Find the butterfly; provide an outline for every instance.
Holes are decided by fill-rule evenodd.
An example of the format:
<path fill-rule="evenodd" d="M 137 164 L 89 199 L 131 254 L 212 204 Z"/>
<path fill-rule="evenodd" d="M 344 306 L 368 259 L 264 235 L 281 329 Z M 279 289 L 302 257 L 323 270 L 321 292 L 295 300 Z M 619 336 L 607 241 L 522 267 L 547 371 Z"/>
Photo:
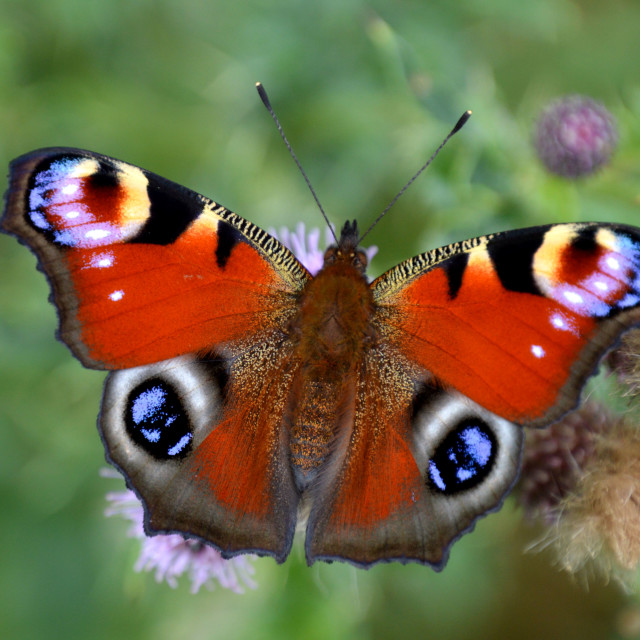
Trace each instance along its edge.
<path fill-rule="evenodd" d="M 314 277 L 278 239 L 219 204 L 145 170 L 93 152 L 54 147 L 26 154 L 12 162 L 2 229 L 33 249 L 50 284 L 59 316 L 59 337 L 86 367 L 108 370 L 98 425 L 110 461 L 121 470 L 144 504 L 147 532 L 177 532 L 213 545 L 226 557 L 252 552 L 283 562 L 290 552 L 297 523 L 306 521 L 306 562 L 341 560 L 364 568 L 381 561 L 420 562 L 441 570 L 454 541 L 473 527 L 478 518 L 499 507 L 518 476 L 524 427 L 543 427 L 575 407 L 584 383 L 624 331 L 640 322 L 640 229 L 617 224 L 585 223 L 547 225 L 479 237 L 416 255 L 369 282 L 356 222 L 346 222 L 336 245 L 327 249 L 322 270 Z"/>

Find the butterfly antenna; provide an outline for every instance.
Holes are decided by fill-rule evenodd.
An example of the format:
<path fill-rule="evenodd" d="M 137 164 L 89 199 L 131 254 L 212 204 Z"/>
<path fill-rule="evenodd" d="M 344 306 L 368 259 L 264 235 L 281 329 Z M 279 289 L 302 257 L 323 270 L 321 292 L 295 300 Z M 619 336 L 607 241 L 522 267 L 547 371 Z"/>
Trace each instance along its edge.
<path fill-rule="evenodd" d="M 409 187 L 432 162 L 453 135 L 457 133 L 464 125 L 472 115 L 472 111 L 466 110 L 449 133 L 427 161 L 403 187 L 385 208 L 362 236 L 358 239 L 358 245 L 367 236 L 382 218 L 386 214 Z"/>
<path fill-rule="evenodd" d="M 295 162 L 305 181 L 336 243 L 338 243 L 334 230 L 328 219 L 328 218 L 307 175 L 293 150 L 273 109 L 270 102 L 265 89 L 261 83 L 257 81 L 256 88 L 263 103 L 273 119 L 280 134 L 290 154 Z"/>

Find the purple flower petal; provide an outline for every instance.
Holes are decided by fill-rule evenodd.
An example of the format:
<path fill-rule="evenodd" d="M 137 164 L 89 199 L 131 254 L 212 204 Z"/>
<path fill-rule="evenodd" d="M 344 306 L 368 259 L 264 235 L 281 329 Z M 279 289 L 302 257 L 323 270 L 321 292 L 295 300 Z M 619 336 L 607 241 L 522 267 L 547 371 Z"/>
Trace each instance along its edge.
<path fill-rule="evenodd" d="M 142 505 L 135 494 L 128 490 L 107 493 L 106 498 L 110 505 L 105 511 L 106 516 L 119 515 L 130 521 L 131 526 L 126 534 L 142 541 L 140 555 L 134 567 L 136 571 L 154 572 L 156 582 L 166 582 L 171 588 L 177 588 L 180 576 L 187 574 L 191 583 L 190 591 L 195 594 L 203 587 L 212 590 L 216 583 L 225 588 L 238 593 L 243 593 L 246 588 L 256 589 L 257 585 L 252 576 L 255 570 L 252 564 L 253 556 L 238 556 L 225 560 L 217 550 L 197 540 L 187 539 L 177 534 L 162 534 L 147 536 L 143 527 L 144 511 Z M 122 479 L 114 469 L 105 469 L 101 474 L 106 477 Z"/>

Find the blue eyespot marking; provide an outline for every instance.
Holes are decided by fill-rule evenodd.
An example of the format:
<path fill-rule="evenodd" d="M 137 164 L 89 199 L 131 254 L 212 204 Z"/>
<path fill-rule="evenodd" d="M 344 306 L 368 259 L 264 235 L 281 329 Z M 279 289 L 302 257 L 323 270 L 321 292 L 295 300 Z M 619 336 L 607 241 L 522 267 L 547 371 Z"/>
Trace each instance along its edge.
<path fill-rule="evenodd" d="M 489 474 L 497 456 L 497 442 L 493 433 L 487 424 L 482 420 L 475 418 L 461 421 L 446 437 L 437 448 L 429 462 L 427 482 L 434 488 L 444 493 L 449 494 L 469 489 L 477 485 Z"/>
<path fill-rule="evenodd" d="M 153 378 L 142 383 L 130 392 L 127 402 L 125 424 L 128 433 L 132 440 L 149 454 L 158 459 L 169 459 L 182 457 L 190 451 L 193 435 L 190 422 L 182 402 L 174 389 L 165 381 L 159 378 Z"/>

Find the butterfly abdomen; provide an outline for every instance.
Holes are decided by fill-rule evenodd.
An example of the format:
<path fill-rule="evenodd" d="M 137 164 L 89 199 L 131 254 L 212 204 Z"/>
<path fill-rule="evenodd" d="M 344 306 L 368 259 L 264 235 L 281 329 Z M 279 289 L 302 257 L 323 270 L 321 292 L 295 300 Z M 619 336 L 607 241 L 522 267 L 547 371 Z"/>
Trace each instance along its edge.
<path fill-rule="evenodd" d="M 340 407 L 348 401 L 347 394 L 357 368 L 370 341 L 371 331 L 371 318 L 374 308 L 372 295 L 363 273 L 346 261 L 339 260 L 334 264 L 325 267 L 306 287 L 303 293 L 299 312 L 294 322 L 294 331 L 299 337 L 297 353 L 301 366 L 300 380 L 294 387 L 290 404 L 292 408 L 290 440 L 291 461 L 298 488 L 304 491 L 329 454 L 337 429 L 349 427 L 342 424 Z"/>
<path fill-rule="evenodd" d="M 336 421 L 336 403 L 339 392 L 338 385 L 324 382 L 319 380 L 307 370 L 303 375 L 297 394 L 299 401 L 295 406 L 290 437 L 290 457 L 296 485 L 301 492 L 307 488 L 330 451 L 330 446 L 333 436 L 333 428 Z"/>

